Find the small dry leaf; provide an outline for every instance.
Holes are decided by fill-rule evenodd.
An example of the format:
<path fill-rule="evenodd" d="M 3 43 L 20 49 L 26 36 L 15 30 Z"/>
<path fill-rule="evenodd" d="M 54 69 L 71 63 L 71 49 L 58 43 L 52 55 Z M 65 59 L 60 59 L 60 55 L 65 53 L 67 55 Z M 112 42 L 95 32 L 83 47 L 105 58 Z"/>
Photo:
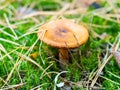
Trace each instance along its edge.
<path fill-rule="evenodd" d="M 120 69 L 120 52 L 116 51 L 112 52 L 112 53 Z"/>
<path fill-rule="evenodd" d="M 30 55 L 31 58 L 36 59 L 37 57 L 38 55 L 39 57 L 39 52 L 35 52 L 31 54 Z"/>

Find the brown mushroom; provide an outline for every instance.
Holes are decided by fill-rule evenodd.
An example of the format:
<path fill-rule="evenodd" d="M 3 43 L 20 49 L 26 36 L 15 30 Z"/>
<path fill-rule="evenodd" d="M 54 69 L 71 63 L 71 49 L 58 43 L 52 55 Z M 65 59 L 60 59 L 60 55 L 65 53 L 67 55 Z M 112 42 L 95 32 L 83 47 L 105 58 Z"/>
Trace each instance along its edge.
<path fill-rule="evenodd" d="M 53 47 L 58 48 L 59 48 L 59 58 L 60 62 L 68 64 L 69 62 L 68 49 L 72 48 L 76 48 L 78 47 L 87 41 L 89 36 L 88 31 L 85 27 L 74 23 L 74 22 L 71 21 L 66 19 L 56 19 L 58 20 L 51 21 L 47 23 L 40 27 L 38 34 L 39 39 L 43 41 L 45 43 Z"/>

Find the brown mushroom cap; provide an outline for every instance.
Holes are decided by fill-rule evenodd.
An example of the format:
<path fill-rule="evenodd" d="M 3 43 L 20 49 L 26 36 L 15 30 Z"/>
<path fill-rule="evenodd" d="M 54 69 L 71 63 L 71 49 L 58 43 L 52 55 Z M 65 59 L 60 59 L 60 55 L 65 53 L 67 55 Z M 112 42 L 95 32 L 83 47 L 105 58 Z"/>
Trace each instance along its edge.
<path fill-rule="evenodd" d="M 88 35 L 88 30 L 83 26 L 78 25 L 71 21 L 66 19 L 61 19 L 57 20 L 51 21 L 47 23 L 40 27 L 39 31 L 38 32 L 38 36 L 40 39 L 41 40 L 45 43 L 51 46 L 59 48 L 75 48 L 86 42 L 88 39 L 89 33 Z"/>

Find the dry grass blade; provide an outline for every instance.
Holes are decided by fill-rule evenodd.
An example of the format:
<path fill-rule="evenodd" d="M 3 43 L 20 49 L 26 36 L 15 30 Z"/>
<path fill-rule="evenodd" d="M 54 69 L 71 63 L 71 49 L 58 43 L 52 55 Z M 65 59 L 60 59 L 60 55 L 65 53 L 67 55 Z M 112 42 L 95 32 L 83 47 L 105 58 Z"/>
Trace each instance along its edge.
<path fill-rule="evenodd" d="M 19 78 L 22 84 L 22 80 L 21 77 L 17 68 L 20 64 L 22 61 L 23 60 L 18 57 L 15 64 L 12 62 L 14 66 L 13 67 L 9 74 L 8 75 L 6 79 L 6 82 L 8 82 L 12 76 L 12 75 L 15 69 L 17 71 Z M 17 52 L 16 51 L 18 48 L 10 52 L 11 53 Z"/>
<path fill-rule="evenodd" d="M 111 54 L 108 56 L 108 52 L 106 54 L 104 58 L 103 62 L 96 72 L 94 79 L 92 80 L 92 83 L 91 83 L 90 87 L 93 87 L 94 86 L 97 80 L 100 75 L 101 72 L 109 60 L 112 58 L 113 55 Z M 114 45 L 116 45 L 115 49 L 116 49 L 116 47 L 118 47 L 118 44 L 117 45 L 114 43 L 113 47 L 114 47 Z M 119 34 L 115 42 L 117 41 L 118 38 L 119 38 Z M 113 81 L 112 80 L 108 80 L 114 83 L 116 83 Z M 103 77 L 104 78 L 107 79 L 107 78 Z M 108 49 L 107 50 L 108 51 Z M 102 76 L 101 76 L 102 77 Z"/>
<path fill-rule="evenodd" d="M 97 9 L 88 13 L 88 14 L 91 13 L 95 16 L 97 16 L 106 20 L 117 23 L 120 23 L 118 19 L 118 16 L 117 18 L 116 16 L 117 20 L 112 18 L 107 15 L 110 15 L 106 12 L 109 12 L 113 10 L 113 7 L 106 7 L 98 9 Z M 114 15 L 116 15 L 115 13 Z M 118 9 L 117 8 L 117 10 L 118 10 Z"/>
<path fill-rule="evenodd" d="M 119 22 L 114 19 L 108 17 L 104 14 L 96 13 L 94 13 L 94 15 L 104 19 L 110 21 L 117 23 L 120 23 L 120 22 Z"/>
<path fill-rule="evenodd" d="M 8 27 L 6 23 L 2 20 L 0 20 L 0 25 L 5 26 L 3 27 Z M 16 28 L 16 26 L 15 25 L 11 25 L 12 28 Z"/>
<path fill-rule="evenodd" d="M 107 14 L 106 16 L 110 18 L 117 18 L 115 17 L 120 18 L 120 14 Z"/>
<path fill-rule="evenodd" d="M 19 46 L 14 48 L 18 49 L 27 50 L 31 47 L 27 46 Z M 38 47 L 39 46 L 34 46 L 33 50 L 36 50 Z"/>
<path fill-rule="evenodd" d="M 44 83 L 42 84 L 37 86 L 29 90 L 41 90 L 40 87 L 42 87 L 42 86 L 47 84 L 48 83 Z"/>
<path fill-rule="evenodd" d="M 19 49 L 20 48 L 17 48 L 7 53 L 9 55 Z M 1 57 L 0 58 L 1 60 L 5 58 L 7 55 L 6 54 Z"/>
<path fill-rule="evenodd" d="M 8 82 L 12 76 L 12 75 L 15 69 L 17 71 L 19 78 L 22 84 L 22 80 L 19 72 L 17 68 L 18 68 L 18 67 L 22 61 L 23 60 L 18 57 L 15 64 L 12 62 L 14 66 L 13 67 L 9 74 L 8 75 L 6 79 L 6 82 Z M 18 49 L 20 49 L 18 48 L 14 50 L 9 53 L 13 53 Z"/>
<path fill-rule="evenodd" d="M 31 18 L 32 17 L 42 15 L 43 16 L 54 15 L 52 16 L 56 15 L 60 15 L 59 11 L 36 11 L 38 12 L 34 12 L 31 14 L 26 15 L 20 18 L 22 19 Z M 74 14 L 74 15 L 77 14 L 81 14 L 79 13 L 85 14 L 86 13 L 86 9 L 82 8 L 76 8 L 78 9 L 70 10 L 69 10 L 63 13 L 63 15 Z"/>
<path fill-rule="evenodd" d="M 24 34 L 19 37 L 18 36 L 18 40 L 28 35 L 33 34 L 38 32 L 39 31 L 36 31 L 32 32 L 28 32 Z"/>
<path fill-rule="evenodd" d="M 16 22 L 14 25 L 16 26 L 24 24 L 26 24 L 31 21 L 27 20 L 23 20 L 25 21 Z"/>
<path fill-rule="evenodd" d="M 1 0 L 0 3 L 0 10 L 4 9 L 6 7 L 12 2 L 15 0 Z"/>
<path fill-rule="evenodd" d="M 100 25 L 94 24 L 92 22 L 91 27 L 96 28 L 103 28 L 101 29 L 106 28 L 111 28 L 111 26 L 107 25 L 102 26 L 104 25 Z M 84 23 L 82 24 L 88 26 L 90 24 L 88 23 Z"/>
<path fill-rule="evenodd" d="M 109 55 L 109 57 L 107 52 L 106 55 L 104 58 L 103 63 L 102 62 L 100 69 L 99 67 L 94 78 L 92 81 L 91 85 L 89 86 L 92 87 L 95 85 L 95 84 L 100 74 L 107 63 L 112 57 L 112 54 Z"/>
<path fill-rule="evenodd" d="M 41 75 L 40 80 L 42 78 L 44 74 L 53 64 L 54 63 L 50 64 L 46 69 L 45 68 L 42 74 Z"/>
<path fill-rule="evenodd" d="M 52 71 L 50 72 L 48 72 L 43 75 L 40 79 L 41 79 L 48 74 L 58 74 L 58 72 Z"/>
<path fill-rule="evenodd" d="M 120 77 L 116 75 L 109 71 L 107 71 L 108 73 L 119 79 L 120 79 Z"/>
<path fill-rule="evenodd" d="M 26 15 L 29 14 L 30 14 L 34 12 L 35 12 L 37 11 L 32 8 L 35 6 L 36 2 L 34 2 L 30 4 L 26 4 L 25 6 L 19 6 L 16 11 L 16 13 L 15 11 L 16 17 L 14 18 L 18 19 L 22 19 L 20 18 Z"/>
<path fill-rule="evenodd" d="M 5 85 L 9 85 L 8 84 L 5 80 L 0 77 L 0 82 L 4 82 Z"/>
<path fill-rule="evenodd" d="M 28 35 L 33 34 L 39 32 L 35 30 L 38 30 L 39 28 L 43 23 L 44 22 L 40 23 L 39 25 L 35 25 L 35 26 L 30 28 L 30 29 L 27 30 L 29 31 L 24 34 L 18 37 L 18 40 L 22 38 L 27 36 Z"/>
<path fill-rule="evenodd" d="M 15 90 L 23 86 L 24 85 L 26 84 L 24 83 L 19 83 L 21 84 L 11 85 L 10 85 L 1 89 L 0 90 L 10 90 L 10 89 L 14 90 L 15 88 Z"/>
<path fill-rule="evenodd" d="M 0 33 L 2 33 L 13 38 L 13 39 L 16 38 L 12 35 L 8 33 L 2 29 L 0 29 Z"/>
<path fill-rule="evenodd" d="M 0 50 L 3 51 L 10 60 L 14 60 L 13 59 L 8 53 L 2 44 L 0 44 Z"/>
<path fill-rule="evenodd" d="M 39 39 L 37 39 L 30 47 L 26 53 L 24 54 L 26 55 L 30 53 L 32 51 Z"/>
<path fill-rule="evenodd" d="M 118 38 L 117 36 L 115 43 L 113 45 L 112 50 L 111 54 L 112 53 L 120 69 L 120 52 L 118 51 L 120 43 L 120 34 L 118 34 Z"/>
<path fill-rule="evenodd" d="M 120 52 L 116 51 L 111 53 L 113 54 L 113 55 L 120 69 Z"/>
<path fill-rule="evenodd" d="M 15 36 L 14 39 L 18 39 L 17 35 L 11 25 L 9 21 L 9 19 L 8 19 L 6 14 L 4 14 L 5 19 L 8 25 L 8 26 L 14 35 Z"/>
<path fill-rule="evenodd" d="M 22 61 L 22 59 L 21 59 L 15 63 L 14 66 L 11 71 L 7 77 L 6 81 L 7 83 L 10 79 L 14 71 Z"/>
<path fill-rule="evenodd" d="M 26 31 L 31 32 L 32 32 L 37 30 L 37 32 L 39 28 L 41 28 L 39 27 L 45 23 L 45 21 L 43 20 L 41 21 L 40 22 L 40 23 L 36 25 L 31 27 Z"/>
<path fill-rule="evenodd" d="M 57 18 L 58 15 L 61 15 L 59 16 L 63 15 L 63 14 L 70 6 L 70 4 L 65 4 L 63 8 L 60 10 L 59 10 L 57 15 L 55 15 L 51 18 L 52 20 Z"/>
<path fill-rule="evenodd" d="M 6 42 L 17 46 L 21 46 L 21 45 L 15 42 L 2 38 L 0 38 L 0 41 Z"/>
<path fill-rule="evenodd" d="M 39 52 L 42 52 L 41 49 L 42 45 L 42 41 L 47 30 L 45 30 L 41 33 L 44 33 L 42 35 L 42 39 L 39 46 Z M 43 59 L 41 53 L 40 53 L 40 57 L 42 61 L 43 64 L 45 64 Z M 39 32 L 39 31 L 38 30 L 38 32 Z M 39 38 L 39 37 L 38 36 L 38 38 Z"/>
<path fill-rule="evenodd" d="M 114 81 L 110 79 L 109 79 L 106 77 L 100 75 L 100 77 L 101 77 L 117 85 L 120 85 L 120 83 Z"/>
<path fill-rule="evenodd" d="M 38 67 L 41 69 L 39 70 L 45 71 L 43 72 L 48 73 L 41 67 L 43 66 L 41 66 L 36 62 L 30 58 L 25 55 L 22 54 L 16 51 L 15 54 L 16 54 L 20 57 L 22 57 L 20 58 L 28 61 L 32 63 Z M 50 78 L 49 74 L 46 75 Z"/>
<path fill-rule="evenodd" d="M 120 23 L 119 17 L 117 17 L 118 11 L 119 7 L 117 7 L 117 0 L 112 0 L 111 2 L 108 0 L 106 0 L 110 7 L 112 7 L 113 11 L 115 14 L 113 15 L 117 16 L 115 17 L 117 22 Z"/>

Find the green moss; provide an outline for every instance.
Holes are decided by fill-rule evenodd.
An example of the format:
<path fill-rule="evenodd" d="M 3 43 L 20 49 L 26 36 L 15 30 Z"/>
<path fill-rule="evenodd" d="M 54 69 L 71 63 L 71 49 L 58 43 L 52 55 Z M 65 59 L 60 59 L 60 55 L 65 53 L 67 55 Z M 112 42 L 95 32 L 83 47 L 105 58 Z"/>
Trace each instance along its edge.
<path fill-rule="evenodd" d="M 19 72 L 20 75 L 23 83 L 25 83 L 26 84 L 19 88 L 21 90 L 29 90 L 39 85 L 44 84 L 45 85 L 41 86 L 41 90 L 52 90 L 54 87 L 54 80 L 56 75 L 58 75 L 55 73 L 60 71 L 60 68 L 56 59 L 58 59 L 58 50 L 47 45 L 43 43 L 42 44 L 41 48 L 39 48 L 40 46 L 40 41 L 37 42 L 34 49 L 32 49 L 27 55 L 24 53 L 28 52 L 29 48 L 34 44 L 37 39 L 38 38 L 36 33 L 31 34 L 25 36 L 18 40 L 16 40 L 13 38 L 0 32 L 0 38 L 1 38 L 12 41 L 18 43 L 23 47 L 27 47 L 25 48 L 20 48 L 15 51 L 19 52 L 28 57 L 31 58 L 30 55 L 35 52 L 39 52 L 36 58 L 32 59 L 34 61 L 44 68 L 45 71 L 49 73 L 50 78 L 45 74 L 40 78 L 43 72 L 42 70 L 32 63 L 30 62 L 18 55 L 14 52 L 9 54 L 13 59 L 14 60 L 10 60 L 7 56 L 0 60 L 0 77 L 5 80 L 13 68 L 18 59 L 23 59 L 19 66 L 17 67 L 18 71 L 18 72 L 15 69 L 10 80 L 8 84 L 11 85 L 15 85 L 21 83 L 18 73 Z M 89 73 L 94 70 L 97 70 L 98 66 L 98 56 L 100 56 L 101 63 L 105 54 L 107 46 L 109 46 L 110 47 L 107 42 L 113 43 L 116 37 L 120 31 L 120 25 L 117 23 L 104 19 L 95 15 L 94 18 L 92 13 L 87 13 L 89 14 L 81 15 L 79 14 L 75 15 L 73 14 L 69 15 L 65 15 L 66 18 L 73 19 L 79 22 L 80 23 L 82 22 L 87 23 L 88 29 L 93 30 L 100 35 L 104 33 L 104 32 L 111 36 L 111 38 L 106 40 L 102 40 L 99 38 L 92 37 L 91 33 L 90 31 L 90 36 L 88 41 L 84 45 L 80 46 L 79 51 L 80 51 L 79 55 L 71 52 L 74 58 L 70 58 L 72 62 L 69 65 L 66 69 L 67 73 L 65 79 L 69 80 L 67 81 L 78 82 L 89 77 Z M 61 10 L 63 2 L 64 3 L 72 2 L 72 0 L 62 0 L 58 2 L 54 0 L 50 1 L 44 0 L 37 1 L 37 2 L 33 0 L 23 0 L 22 2 L 18 1 L 15 1 L 11 3 L 6 7 L 0 11 L 0 20 L 5 20 L 4 15 L 5 13 L 10 21 L 10 24 L 14 25 L 16 23 L 22 22 L 23 20 L 11 20 L 11 16 L 12 17 L 14 18 L 15 13 L 12 14 L 8 12 L 12 10 L 10 8 L 9 10 L 9 5 L 12 5 L 16 11 L 20 6 L 31 5 L 31 2 L 35 4 L 34 8 L 37 10 L 51 11 L 56 10 Z M 19 37 L 29 31 L 30 31 L 30 27 L 31 28 L 38 24 L 42 22 L 45 22 L 51 20 L 52 15 L 47 15 L 49 16 L 37 16 L 31 19 L 24 19 L 28 22 L 26 23 L 17 25 L 17 28 L 14 28 L 14 30 L 18 37 Z M 103 72 L 103 76 L 115 82 L 120 83 L 120 80 L 109 73 L 107 72 L 109 71 L 120 77 L 120 74 L 119 69 L 113 57 L 107 64 L 104 68 Z M 120 86 L 114 83 L 103 78 L 99 77 L 99 78 L 101 82 L 100 84 L 102 85 L 101 88 L 103 87 L 107 90 L 116 90 L 120 88 Z M 17 48 L 19 47 L 17 46 L 0 40 L 0 42 L 8 53 Z M 14 35 L 10 29 L 10 28 L 0 25 L 0 28 L 4 28 L 3 30 L 8 33 L 12 35 Z M 76 86 L 74 86 L 74 90 L 84 90 L 87 88 L 83 87 L 79 88 Z M 88 26 L 92 24 L 93 24 L 101 26 L 101 27 L 100 28 Z M 0 57 L 6 55 L 3 51 L 0 51 Z M 0 87 L 4 86 L 4 82 L 0 80 Z M 103 28 L 102 26 L 111 26 L 108 28 Z M 100 5 L 105 6 L 106 4 L 107 3 L 103 3 Z M 91 9 L 87 12 L 94 11 L 94 9 L 91 10 Z M 39 22 L 34 22 L 37 18 Z M 116 18 L 112 18 L 112 19 L 117 20 Z M 48 66 L 53 65 L 50 67 Z M 119 2 L 118 5 L 119 7 Z"/>
<path fill-rule="evenodd" d="M 97 62 L 98 58 L 97 59 L 98 54 L 96 52 L 92 52 L 90 56 L 89 54 L 89 57 L 85 57 L 83 54 L 82 58 L 81 63 L 84 67 L 85 70 L 90 71 L 94 69 L 98 64 L 98 60 Z"/>
<path fill-rule="evenodd" d="M 53 0 L 50 1 L 46 0 L 41 0 L 39 6 L 40 4 L 40 7 L 44 10 L 48 11 L 51 10 L 56 10 L 60 8 L 61 7 L 59 3 L 58 3 Z"/>

